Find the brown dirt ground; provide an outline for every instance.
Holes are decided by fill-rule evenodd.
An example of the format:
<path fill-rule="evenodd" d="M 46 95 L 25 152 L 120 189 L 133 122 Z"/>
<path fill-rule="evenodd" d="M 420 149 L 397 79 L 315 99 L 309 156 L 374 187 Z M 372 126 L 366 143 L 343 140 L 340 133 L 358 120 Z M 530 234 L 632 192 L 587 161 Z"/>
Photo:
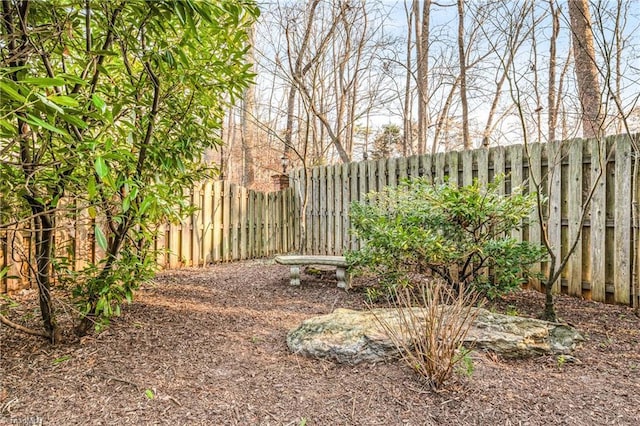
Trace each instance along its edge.
<path fill-rule="evenodd" d="M 103 334 L 54 346 L 5 328 L 0 328 L 0 424 L 85 425 L 125 425 L 129 424 L 208 425 L 486 425 L 638 425 L 640 398 L 640 321 L 631 309 L 560 296 L 557 304 L 562 317 L 585 333 L 587 340 L 574 354 L 582 363 L 559 363 L 557 357 L 549 356 L 530 360 L 508 361 L 486 354 L 475 354 L 473 376 L 460 379 L 447 391 L 432 393 L 401 362 L 351 366 L 303 358 L 288 352 L 285 341 L 286 332 L 308 317 L 330 312 L 337 307 L 363 308 L 363 291 L 356 289 L 347 293 L 336 288 L 333 280 L 306 279 L 298 289 L 288 286 L 288 268 L 263 260 L 212 266 L 206 269 L 165 272 L 139 292 L 136 300 Z M 497 310 L 515 310 L 522 315 L 535 315 L 543 305 L 541 295 L 525 290 L 497 303 Z M 9 309 L 11 318 L 36 325 L 34 298 L 32 294 L 19 297 L 20 306 Z M 147 389 L 155 395 L 151 400 L 145 395 Z"/>

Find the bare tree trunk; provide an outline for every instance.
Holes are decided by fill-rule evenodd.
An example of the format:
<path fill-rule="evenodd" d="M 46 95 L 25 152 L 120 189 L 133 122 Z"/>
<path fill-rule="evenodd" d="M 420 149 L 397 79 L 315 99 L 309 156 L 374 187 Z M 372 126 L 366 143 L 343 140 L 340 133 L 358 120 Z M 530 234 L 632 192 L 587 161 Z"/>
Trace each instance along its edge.
<path fill-rule="evenodd" d="M 309 11 L 304 30 L 302 42 L 297 55 L 295 62 L 291 67 L 292 79 L 290 83 L 287 105 L 287 117 L 285 134 L 284 139 L 284 144 L 283 157 L 288 158 L 292 145 L 292 138 L 294 118 L 295 102 L 299 83 L 306 71 L 303 62 L 304 55 L 308 48 L 312 31 L 313 21 L 315 16 L 315 12 L 320 0 L 313 0 L 309 5 Z M 292 50 L 289 46 L 287 54 L 290 61 L 292 58 Z M 287 25 L 287 34 L 289 29 Z M 286 39 L 289 43 L 289 38 Z"/>
<path fill-rule="evenodd" d="M 420 17 L 420 0 L 414 0 L 412 6 L 415 23 L 416 49 L 417 75 L 418 111 L 418 125 L 417 129 L 418 149 L 418 154 L 424 154 L 426 147 L 426 138 L 428 126 L 428 99 L 429 45 L 430 30 L 429 32 L 431 0 L 423 0 L 422 17 Z"/>
<path fill-rule="evenodd" d="M 462 112 L 462 122 L 463 144 L 465 151 L 472 148 L 469 132 L 469 119 L 467 93 L 466 84 L 467 86 L 466 73 L 466 57 L 464 39 L 464 0 L 457 0 L 458 22 L 458 34 L 457 39 L 458 45 L 460 72 L 460 93 Z"/>
<path fill-rule="evenodd" d="M 603 119 L 601 111 L 601 94 L 595 57 L 594 44 L 588 0 L 569 0 L 569 7 L 573 44 L 573 52 L 579 97 L 582 109 L 582 117 L 583 137 L 587 138 L 600 136 L 603 132 Z"/>
<path fill-rule="evenodd" d="M 403 129 L 404 133 L 403 142 L 403 156 L 406 157 L 412 153 L 413 136 L 412 115 L 412 97 L 411 92 L 412 70 L 412 36 L 413 14 L 413 9 L 408 7 L 406 0 L 404 1 L 407 26 L 406 62 L 405 63 L 405 87 L 403 111 Z"/>
<path fill-rule="evenodd" d="M 242 185 L 246 187 L 251 187 L 255 180 L 255 174 L 253 150 L 256 142 L 255 113 L 255 85 L 250 85 L 244 90 L 243 105 L 241 120 L 241 145 L 243 154 L 242 181 Z M 253 49 L 251 46 L 247 54 L 247 59 L 250 63 L 254 63 L 254 56 Z M 254 30 L 252 27 L 248 33 L 250 46 L 254 45 Z"/>
<path fill-rule="evenodd" d="M 556 52 L 557 48 L 557 39 L 559 34 L 560 24 L 559 22 L 560 10 L 555 7 L 555 0 L 549 0 L 549 8 L 552 20 L 552 30 L 549 49 L 549 67 L 548 90 L 548 118 L 547 122 L 548 126 L 548 141 L 551 142 L 556 139 L 556 130 L 558 115 L 558 109 L 556 103 L 556 78 L 557 56 Z"/>
<path fill-rule="evenodd" d="M 542 100 L 539 88 L 538 59 L 537 50 L 537 40 L 535 28 L 536 28 L 535 8 L 531 7 L 532 29 L 531 33 L 532 50 L 533 56 L 532 63 L 530 68 L 533 73 L 533 86 L 536 103 L 536 108 L 534 111 L 536 115 L 536 142 L 542 142 Z M 523 21 L 525 17 L 523 14 Z"/>

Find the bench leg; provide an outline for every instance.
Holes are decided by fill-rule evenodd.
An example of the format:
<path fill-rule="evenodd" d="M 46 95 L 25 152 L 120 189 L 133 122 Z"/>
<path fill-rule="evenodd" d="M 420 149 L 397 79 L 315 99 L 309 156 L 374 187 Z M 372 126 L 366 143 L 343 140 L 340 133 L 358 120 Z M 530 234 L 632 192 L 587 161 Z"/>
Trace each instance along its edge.
<path fill-rule="evenodd" d="M 350 276 L 346 269 L 341 267 L 337 267 L 336 272 L 337 282 L 338 280 L 337 286 L 346 290 L 350 288 L 351 286 L 350 280 Z"/>
<path fill-rule="evenodd" d="M 295 286 L 299 286 L 300 284 L 300 266 L 298 265 L 292 265 L 290 269 L 290 285 Z"/>

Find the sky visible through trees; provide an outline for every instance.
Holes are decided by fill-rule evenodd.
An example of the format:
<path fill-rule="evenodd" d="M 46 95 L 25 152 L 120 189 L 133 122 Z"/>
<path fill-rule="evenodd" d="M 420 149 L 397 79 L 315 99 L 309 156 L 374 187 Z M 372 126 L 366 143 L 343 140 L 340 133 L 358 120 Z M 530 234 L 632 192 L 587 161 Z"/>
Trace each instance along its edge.
<path fill-rule="evenodd" d="M 241 181 L 251 168 L 255 173 L 255 182 L 269 183 L 269 175 L 281 171 L 283 154 L 289 168 L 373 158 L 376 154 L 374 140 L 387 124 L 402 128 L 401 142 L 394 145 L 388 155 L 397 156 L 520 143 L 525 135 L 531 142 L 581 137 L 583 111 L 577 85 L 572 24 L 568 4 L 584 0 L 412 1 L 339 0 L 317 1 L 286 1 L 260 2 L 261 16 L 255 26 L 254 54 L 256 78 L 255 95 L 228 114 L 224 134 L 227 145 L 210 159 L 222 162 L 225 178 Z M 635 0 L 586 1 L 595 57 L 591 58 L 598 74 L 602 133 L 613 134 L 640 130 L 638 32 L 640 13 Z M 261 153 L 248 164 L 245 158 L 247 142 Z M 463 111 L 465 97 L 469 116 L 465 122 Z"/>

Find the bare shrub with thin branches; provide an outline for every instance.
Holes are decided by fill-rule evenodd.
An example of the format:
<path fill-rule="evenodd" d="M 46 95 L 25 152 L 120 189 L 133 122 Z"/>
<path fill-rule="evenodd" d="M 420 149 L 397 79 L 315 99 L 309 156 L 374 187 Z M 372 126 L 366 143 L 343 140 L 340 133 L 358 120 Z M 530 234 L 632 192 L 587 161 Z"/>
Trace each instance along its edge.
<path fill-rule="evenodd" d="M 468 355 L 471 350 L 462 345 L 478 313 L 474 306 L 478 299 L 477 293 L 468 291 L 455 291 L 441 279 L 417 282 L 414 286 L 400 285 L 394 289 L 394 297 L 390 298 L 390 306 L 397 312 L 393 319 L 374 314 L 390 340 L 394 343 L 401 355 L 402 360 L 420 376 L 425 379 L 432 390 L 442 389 L 460 366 L 469 361 Z"/>

